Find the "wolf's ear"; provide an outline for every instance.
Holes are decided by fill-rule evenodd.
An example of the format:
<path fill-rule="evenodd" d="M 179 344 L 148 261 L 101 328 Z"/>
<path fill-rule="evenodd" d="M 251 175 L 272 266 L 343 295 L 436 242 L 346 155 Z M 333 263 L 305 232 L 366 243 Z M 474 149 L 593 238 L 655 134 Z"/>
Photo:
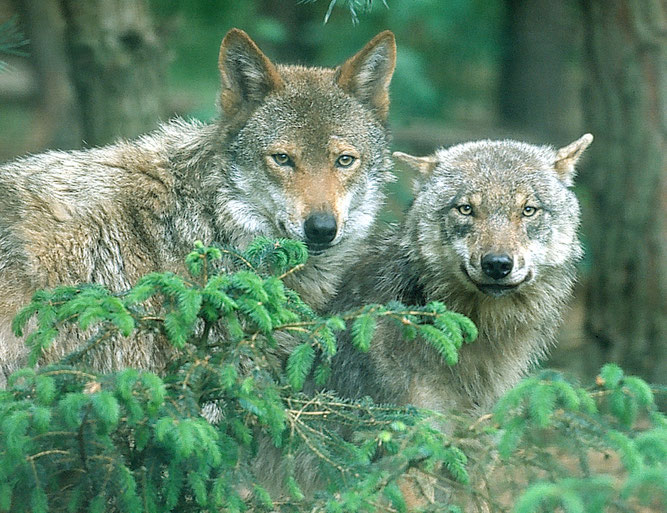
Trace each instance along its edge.
<path fill-rule="evenodd" d="M 283 87 L 283 82 L 276 68 L 244 31 L 237 29 L 232 29 L 225 35 L 220 48 L 218 65 L 221 77 L 221 106 L 225 115 L 231 117 L 244 110 L 249 111 L 265 98 L 267 94 L 273 90 Z"/>
<path fill-rule="evenodd" d="M 561 180 L 568 186 L 572 186 L 575 173 L 575 165 L 578 160 L 585 149 L 590 145 L 593 140 L 592 134 L 588 133 L 577 140 L 558 150 L 554 164 L 554 167 Z"/>
<path fill-rule="evenodd" d="M 425 177 L 430 175 L 437 165 L 437 159 L 433 155 L 422 157 L 418 157 L 400 152 L 393 152 L 392 157 L 406 164 L 418 172 Z"/>
<path fill-rule="evenodd" d="M 338 68 L 336 78 L 337 82 L 342 89 L 359 99 L 363 103 L 370 106 L 383 122 L 387 119 L 389 104 L 389 86 L 396 62 L 396 47 L 394 35 L 391 31 L 384 31 L 377 35 L 361 50 L 349 59 Z"/>

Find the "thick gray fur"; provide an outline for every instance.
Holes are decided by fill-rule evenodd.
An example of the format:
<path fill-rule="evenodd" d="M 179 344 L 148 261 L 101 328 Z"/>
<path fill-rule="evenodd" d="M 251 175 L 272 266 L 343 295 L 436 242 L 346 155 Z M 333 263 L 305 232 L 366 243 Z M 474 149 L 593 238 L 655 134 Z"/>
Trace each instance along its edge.
<path fill-rule="evenodd" d="M 395 45 L 392 33 L 383 32 L 337 69 L 274 65 L 242 31 L 233 29 L 221 44 L 219 65 L 221 76 L 220 119 L 210 124 L 177 119 L 136 140 L 80 151 L 54 151 L 18 159 L 0 167 L 0 386 L 9 372 L 26 363 L 25 343 L 11 333 L 11 319 L 39 288 L 88 282 L 102 284 L 116 291 L 127 289 L 142 276 L 153 271 L 184 272 L 183 260 L 196 240 L 231 244 L 244 248 L 256 235 L 304 239 L 304 221 L 312 212 L 325 211 L 335 216 L 337 223 L 336 239 L 310 257 L 305 267 L 289 276 L 286 282 L 315 308 L 321 307 L 335 292 L 341 274 L 356 256 L 384 200 L 382 185 L 392 177 L 387 125 L 388 87 L 395 62 Z M 90 366 L 103 372 L 130 366 L 160 370 L 169 356 L 168 345 L 158 336 L 140 340 L 119 338 L 90 355 Z M 77 347 L 81 335 L 75 332 L 58 338 L 43 361 L 52 361 Z M 294 165 L 288 169 L 275 165 L 274 153 L 288 153 Z M 354 164 L 343 170 L 335 166 L 339 154 L 354 154 Z"/>
<path fill-rule="evenodd" d="M 348 333 L 342 337 L 340 350 L 334 362 L 334 373 L 329 385 L 339 395 L 355 398 L 369 396 L 378 402 L 400 405 L 411 404 L 440 412 L 485 409 L 529 371 L 551 348 L 575 279 L 576 263 L 583 254 L 577 235 L 580 218 L 579 204 L 571 189 L 575 161 L 593 138 L 588 134 L 561 150 L 511 141 L 483 141 L 467 143 L 440 150 L 428 157 L 413 157 L 403 154 L 394 155 L 423 173 L 414 202 L 402 224 L 371 238 L 369 254 L 344 277 L 340 292 L 329 308 L 333 311 L 347 310 L 367 303 L 383 303 L 393 300 L 420 305 L 436 300 L 472 319 L 480 331 L 477 340 L 462 347 L 458 364 L 450 367 L 425 341 L 404 341 L 398 328 L 390 322 L 380 322 L 368 353 L 362 354 L 352 347 Z M 481 271 L 480 257 L 490 252 L 509 254 L 513 262 L 513 272 L 499 280 L 492 280 Z"/>

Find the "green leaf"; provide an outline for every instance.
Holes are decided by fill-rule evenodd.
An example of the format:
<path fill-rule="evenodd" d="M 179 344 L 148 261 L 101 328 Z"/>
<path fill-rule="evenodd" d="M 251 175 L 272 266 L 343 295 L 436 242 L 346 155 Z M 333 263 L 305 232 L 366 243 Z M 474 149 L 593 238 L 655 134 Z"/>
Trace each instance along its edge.
<path fill-rule="evenodd" d="M 563 509 L 566 513 L 585 513 L 585 507 L 581 498 L 575 493 L 565 487 L 561 487 L 556 484 L 550 483 L 539 482 L 530 486 L 523 494 L 516 503 L 514 509 L 514 513 L 531 513 L 541 511 L 555 511 L 557 505 L 561 505 Z M 546 509 L 542 509 L 543 504 Z"/>
<path fill-rule="evenodd" d="M 438 314 L 445 314 L 447 311 L 447 309 L 443 302 L 437 301 L 432 301 L 423 306 L 423 311 Z"/>
<path fill-rule="evenodd" d="M 529 396 L 531 392 L 538 382 L 537 378 L 531 377 L 523 380 L 511 390 L 505 393 L 505 395 L 501 397 L 494 408 L 494 417 L 499 423 L 503 424 L 510 419 L 510 414 L 519 409 L 521 406 L 525 398 Z"/>
<path fill-rule="evenodd" d="M 260 505 L 269 510 L 272 510 L 274 507 L 273 502 L 267 490 L 255 483 L 253 490 L 253 494 L 255 498 L 259 503 Z"/>
<path fill-rule="evenodd" d="M 166 391 L 165 384 L 155 373 L 143 371 L 140 377 L 142 384 L 146 387 L 149 394 L 150 400 L 148 404 L 149 411 L 154 412 L 165 403 Z"/>
<path fill-rule="evenodd" d="M 11 506 L 12 500 L 12 488 L 9 483 L 4 482 L 0 484 L 0 511 L 9 511 Z"/>
<path fill-rule="evenodd" d="M 447 469 L 457 482 L 464 484 L 469 484 L 469 476 L 465 466 L 468 460 L 464 452 L 454 446 L 452 446 L 447 448 L 443 456 L 443 460 Z"/>
<path fill-rule="evenodd" d="M 132 392 L 133 388 L 139 377 L 139 373 L 136 369 L 128 368 L 118 373 L 116 379 L 116 391 L 123 400 L 127 401 L 131 400 L 133 395 Z"/>
<path fill-rule="evenodd" d="M 667 430 L 657 428 L 642 433 L 635 438 L 634 442 L 636 447 L 648 465 L 661 465 L 667 461 Z"/>
<path fill-rule="evenodd" d="M 33 298 L 32 302 L 23 308 L 17 313 L 12 322 L 12 331 L 16 337 L 22 337 L 24 333 L 25 326 L 29 319 L 38 312 L 41 307 L 40 301 L 39 303 Z"/>
<path fill-rule="evenodd" d="M 189 336 L 193 327 L 194 326 L 188 324 L 181 313 L 177 311 L 175 312 L 171 312 L 165 315 L 164 324 L 165 331 L 171 343 L 177 348 L 183 348 L 187 342 Z"/>
<path fill-rule="evenodd" d="M 32 492 L 30 501 L 32 513 L 48 513 L 48 500 L 45 491 L 40 487 L 35 487 Z"/>
<path fill-rule="evenodd" d="M 326 324 L 331 330 L 336 331 L 341 331 L 346 328 L 346 324 L 344 320 L 340 317 L 336 316 L 333 316 L 326 319 Z"/>
<path fill-rule="evenodd" d="M 287 488 L 290 495 L 293 499 L 299 502 L 303 500 L 305 496 L 301 490 L 293 476 L 289 476 L 287 479 Z"/>
<path fill-rule="evenodd" d="M 105 429 L 103 430 L 106 432 L 117 425 L 120 417 L 120 407 L 116 398 L 112 394 L 107 391 L 100 391 L 92 396 L 92 404 L 93 410 L 98 418 L 102 423 Z"/>
<path fill-rule="evenodd" d="M 331 366 L 324 363 L 320 363 L 316 368 L 314 372 L 314 376 L 316 385 L 321 387 L 325 385 L 328 381 L 331 375 Z"/>
<path fill-rule="evenodd" d="M 580 396 L 578 394 L 571 384 L 564 381 L 555 381 L 551 383 L 551 385 L 557 393 L 558 397 L 562 403 L 568 410 L 575 411 L 579 410 L 581 402 Z"/>
<path fill-rule="evenodd" d="M 640 378 L 632 376 L 624 377 L 623 384 L 632 394 L 632 395 L 639 404 L 643 406 L 648 406 L 654 404 L 654 398 L 653 393 L 649 385 L 645 381 Z"/>
<path fill-rule="evenodd" d="M 26 368 L 28 367 L 19 369 L 14 372 L 9 376 L 7 384 L 9 388 L 19 387 L 23 388 L 27 386 L 31 386 L 35 380 L 36 376 L 36 372 L 33 368 Z"/>
<path fill-rule="evenodd" d="M 539 427 L 544 428 L 548 426 L 556 404 L 556 391 L 551 383 L 540 382 L 535 386 L 530 395 L 529 409 L 532 419 L 536 422 Z"/>
<path fill-rule="evenodd" d="M 462 346 L 464 338 L 459 324 L 451 315 L 443 314 L 436 317 L 433 322 L 433 326 L 437 328 L 454 345 L 456 350 L 458 350 Z"/>
<path fill-rule="evenodd" d="M 647 506 L 651 504 L 659 505 L 667 503 L 667 480 L 664 467 L 659 466 L 654 468 L 646 468 L 639 472 L 633 473 L 627 480 L 621 492 L 624 498 L 636 497 L 640 503 Z M 652 508 L 646 511 L 654 511 Z"/>
<path fill-rule="evenodd" d="M 252 299 L 256 302 L 264 303 L 268 301 L 268 295 L 264 289 L 262 278 L 250 271 L 239 271 L 232 276 L 232 284 L 246 292 L 248 296 L 247 299 Z"/>
<path fill-rule="evenodd" d="M 521 417 L 512 418 L 506 425 L 501 435 L 500 441 L 498 443 L 498 450 L 500 455 L 503 460 L 507 460 L 517 447 L 523 436 L 526 426 L 525 420 Z"/>
<path fill-rule="evenodd" d="M 265 333 L 269 333 L 273 328 L 273 322 L 271 317 L 263 302 L 247 297 L 239 297 L 236 301 L 242 311 L 248 315 L 255 323 L 260 330 Z"/>
<path fill-rule="evenodd" d="M 427 325 L 420 325 L 418 328 L 419 333 L 423 339 L 431 345 L 440 355 L 448 365 L 455 365 L 458 361 L 458 352 L 454 341 L 433 325 L 425 324 Z"/>
<path fill-rule="evenodd" d="M 383 493 L 385 497 L 389 500 L 394 509 L 400 513 L 403 513 L 407 512 L 407 505 L 405 501 L 404 497 L 401 491 L 396 482 L 391 482 L 384 488 Z"/>
<path fill-rule="evenodd" d="M 580 402 L 580 409 L 584 412 L 593 415 L 597 413 L 597 406 L 595 401 L 587 391 L 581 388 L 575 389 Z"/>
<path fill-rule="evenodd" d="M 632 473 L 643 467 L 642 466 L 642 459 L 640 454 L 632 440 L 622 433 L 611 429 L 607 434 L 607 439 L 610 444 L 618 453 L 624 466 Z"/>
<path fill-rule="evenodd" d="M 101 493 L 90 502 L 89 513 L 105 513 L 106 503 L 106 497 Z"/>
<path fill-rule="evenodd" d="M 478 334 L 478 330 L 472 320 L 465 316 L 456 312 L 448 312 L 449 316 L 457 321 L 465 342 L 468 343 L 473 341 L 477 339 Z"/>
<path fill-rule="evenodd" d="M 90 396 L 80 393 L 68 393 L 59 401 L 58 406 L 61 416 L 68 428 L 73 430 L 79 427 L 83 418 L 82 410 L 85 405 L 89 404 Z"/>
<path fill-rule="evenodd" d="M 158 289 L 151 279 L 151 275 L 148 275 L 143 278 L 125 295 L 123 300 L 125 305 L 131 305 L 144 302 L 149 298 L 156 294 Z"/>
<path fill-rule="evenodd" d="M 194 493 L 195 499 L 198 505 L 203 507 L 207 505 L 207 492 L 206 488 L 205 479 L 199 474 L 193 471 L 188 474 L 188 483 L 190 487 Z"/>
<path fill-rule="evenodd" d="M 296 347 L 289 356 L 286 370 L 289 383 L 295 391 L 300 391 L 305 383 L 306 378 L 312 367 L 314 360 L 315 352 L 312 346 L 307 342 Z"/>
<path fill-rule="evenodd" d="M 50 405 L 54 401 L 56 394 L 56 385 L 52 377 L 40 375 L 35 378 L 35 389 L 37 402 L 43 405 Z"/>
<path fill-rule="evenodd" d="M 609 389 L 616 388 L 620 382 L 623 378 L 624 374 L 623 370 L 617 365 L 613 363 L 609 363 L 604 365 L 600 372 L 600 376 L 604 382 L 604 386 Z"/>
<path fill-rule="evenodd" d="M 238 375 L 236 368 L 233 364 L 226 364 L 221 368 L 220 373 L 220 382 L 221 386 L 225 389 L 229 389 L 236 384 L 236 382 Z"/>
<path fill-rule="evenodd" d="M 45 432 L 49 429 L 52 419 L 51 408 L 36 406 L 31 407 L 32 422 L 38 432 L 41 433 Z"/>
<path fill-rule="evenodd" d="M 368 314 L 363 314 L 354 320 L 351 328 L 352 340 L 353 345 L 359 350 L 366 353 L 370 348 L 371 343 L 376 327 L 376 319 L 372 316 Z"/>

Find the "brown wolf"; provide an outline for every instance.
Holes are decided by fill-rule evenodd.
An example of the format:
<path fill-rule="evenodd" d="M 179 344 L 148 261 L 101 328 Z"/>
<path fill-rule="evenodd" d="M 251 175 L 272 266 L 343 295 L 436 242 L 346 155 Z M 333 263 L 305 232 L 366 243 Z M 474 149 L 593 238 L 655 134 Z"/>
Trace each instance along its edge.
<path fill-rule="evenodd" d="M 419 341 L 403 341 L 400 330 L 391 324 L 379 324 L 368 354 L 359 354 L 343 337 L 330 386 L 344 397 L 370 396 L 379 403 L 410 404 L 440 412 L 488 408 L 501 394 L 517 382 L 552 345 L 563 307 L 570 294 L 575 276 L 575 265 L 582 252 L 576 235 L 580 217 L 578 201 L 571 190 L 575 163 L 593 138 L 588 134 L 560 150 L 510 141 L 484 141 L 461 144 L 421 158 L 395 152 L 394 156 L 421 171 L 424 177 L 404 223 L 371 241 L 372 253 L 347 274 L 332 309 L 343 310 L 364 304 L 397 300 L 410 305 L 436 300 L 472 319 L 480 332 L 477 340 L 460 348 L 459 363 L 449 368 L 434 349 Z"/>
<path fill-rule="evenodd" d="M 0 379 L 25 361 L 24 343 L 13 336 L 9 325 L 16 312 L 38 288 L 83 282 L 101 283 L 115 290 L 125 289 L 148 271 L 179 270 L 194 241 L 229 243 L 242 247 L 257 235 L 305 240 L 312 254 L 306 266 L 287 280 L 314 308 L 322 307 L 335 291 L 341 274 L 357 252 L 357 245 L 367 234 L 383 201 L 382 185 L 392 177 L 387 125 L 388 88 L 395 64 L 395 40 L 389 31 L 379 34 L 359 52 L 336 69 L 274 65 L 244 32 L 233 29 L 223 39 L 219 54 L 221 117 L 213 125 L 175 120 L 138 139 L 101 148 L 69 152 L 54 151 L 17 160 L 0 167 Z M 92 356 L 92 365 L 102 371 L 130 365 L 159 369 L 166 355 L 159 342 L 141 344 L 119 338 L 113 347 Z M 56 341 L 52 358 L 72 350 L 77 340 Z"/>

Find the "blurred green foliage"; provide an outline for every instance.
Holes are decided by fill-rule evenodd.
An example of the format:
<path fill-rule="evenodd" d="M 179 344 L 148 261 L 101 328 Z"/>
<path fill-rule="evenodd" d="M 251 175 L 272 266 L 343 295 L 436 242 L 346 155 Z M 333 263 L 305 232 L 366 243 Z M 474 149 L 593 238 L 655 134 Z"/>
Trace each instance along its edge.
<path fill-rule="evenodd" d="M 336 66 L 356 52 L 377 33 L 386 29 L 393 30 L 399 42 L 397 67 L 392 86 L 391 122 L 395 126 L 405 125 L 413 119 L 436 119 L 441 121 L 488 120 L 494 116 L 495 90 L 502 55 L 504 7 L 503 1 L 467 0 L 389 0 L 386 7 L 382 1 L 371 2 L 368 12 L 360 12 L 356 25 L 348 7 L 348 2 L 338 1 L 327 21 L 323 23 L 331 2 L 323 0 L 312 2 L 282 1 L 194 0 L 190 2 L 174 2 L 170 0 L 151 0 L 158 27 L 167 30 L 167 45 L 173 57 L 170 69 L 170 93 L 185 100 L 183 114 L 208 120 L 215 115 L 214 101 L 218 85 L 216 66 L 219 44 L 226 31 L 233 27 L 244 29 L 274 62 L 297 62 L 309 65 Z"/>
<path fill-rule="evenodd" d="M 1 58 L 3 54 L 7 55 L 9 54 L 25 56 L 26 55 L 25 48 L 28 42 L 23 35 L 17 24 L 16 18 L 15 17 L 4 22 L 0 23 L 0 71 L 5 70 L 6 64 Z"/>

